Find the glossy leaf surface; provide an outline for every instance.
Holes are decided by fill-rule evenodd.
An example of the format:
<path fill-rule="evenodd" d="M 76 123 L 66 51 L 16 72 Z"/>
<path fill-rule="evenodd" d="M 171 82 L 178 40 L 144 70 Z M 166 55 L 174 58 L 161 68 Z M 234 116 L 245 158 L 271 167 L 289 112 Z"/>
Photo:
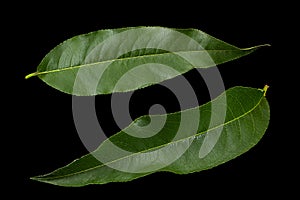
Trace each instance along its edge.
<path fill-rule="evenodd" d="M 174 29 L 159 27 L 132 27 L 125 28 L 102 30 L 82 35 L 76 36 L 60 44 L 46 55 L 37 68 L 37 72 L 27 75 L 26 78 L 37 76 L 49 85 L 63 92 L 75 95 L 82 96 L 113 93 L 118 92 L 132 91 L 173 78 L 194 68 L 207 68 L 239 58 L 252 52 L 261 46 L 244 49 L 236 47 L 213 37 L 199 30 L 193 29 Z"/>
<path fill-rule="evenodd" d="M 95 151 L 78 159 L 66 166 L 43 176 L 35 177 L 33 179 L 44 182 L 64 186 L 82 186 L 90 184 L 103 184 L 111 182 L 120 182 L 129 181 L 155 172 L 164 171 L 172 172 L 178 174 L 184 174 L 201 171 L 214 167 L 230 160 L 244 153 L 257 144 L 264 134 L 268 126 L 270 116 L 268 103 L 265 97 L 267 87 L 260 89 L 241 87 L 235 87 L 227 90 L 215 99 L 202 106 L 170 114 L 161 115 L 143 116 L 137 119 L 126 128 L 103 142 Z M 158 131 L 156 129 L 159 122 L 165 122 Z M 141 138 L 139 133 L 143 133 Z M 153 135 L 154 130 L 157 134 Z"/>

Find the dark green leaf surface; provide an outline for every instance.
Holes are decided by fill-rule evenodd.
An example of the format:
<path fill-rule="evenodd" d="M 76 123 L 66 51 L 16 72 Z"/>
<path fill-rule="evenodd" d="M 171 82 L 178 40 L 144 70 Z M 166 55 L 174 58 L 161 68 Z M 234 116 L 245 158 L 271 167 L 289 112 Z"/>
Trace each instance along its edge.
<path fill-rule="evenodd" d="M 35 180 L 62 186 L 82 186 L 90 184 L 103 184 L 111 182 L 120 182 L 129 181 L 155 172 L 166 171 L 181 174 L 196 172 L 214 167 L 230 160 L 246 152 L 260 140 L 264 134 L 268 126 L 269 120 L 269 106 L 265 96 L 266 88 L 260 89 L 241 87 L 235 87 L 228 90 L 212 101 L 199 107 L 170 114 L 162 115 L 144 116 L 137 119 L 125 129 L 106 140 L 93 152 L 73 162 L 68 165 L 53 172 L 45 175 L 32 178 Z M 154 127 L 144 125 L 149 123 L 149 120 L 154 123 L 156 121 L 166 121 L 161 130 L 155 136 L 151 132 Z M 138 135 L 139 130 L 143 130 L 143 138 L 135 137 L 131 135 Z M 217 117 L 224 112 L 224 120 Z M 193 119 L 198 113 L 200 117 L 200 120 Z M 116 150 L 115 146 L 123 150 L 122 151 Z M 213 137 L 218 139 L 211 143 Z M 196 122 L 196 129 L 190 128 L 195 126 Z M 148 133 L 149 137 L 144 136 Z M 218 137 L 214 136 L 219 133 Z"/>
<path fill-rule="evenodd" d="M 159 27 L 133 27 L 131 28 L 126 28 L 102 30 L 74 37 L 60 44 L 47 54 L 38 67 L 36 72 L 28 75 L 26 78 L 37 76 L 49 85 L 59 90 L 70 94 L 82 96 L 113 93 L 114 92 L 122 92 L 135 90 L 173 78 L 194 68 L 206 68 L 230 61 L 246 55 L 256 50 L 259 46 L 245 49 L 241 49 L 217 39 L 201 31 L 194 29 L 174 29 Z"/>

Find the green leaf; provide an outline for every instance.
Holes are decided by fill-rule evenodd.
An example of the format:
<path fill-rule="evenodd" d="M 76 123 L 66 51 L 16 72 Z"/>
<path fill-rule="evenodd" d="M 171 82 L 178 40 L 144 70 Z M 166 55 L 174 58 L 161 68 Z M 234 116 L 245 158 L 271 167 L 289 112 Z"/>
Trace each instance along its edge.
<path fill-rule="evenodd" d="M 194 68 L 207 68 L 239 58 L 252 52 L 260 46 L 245 49 L 241 49 L 217 39 L 201 31 L 193 29 L 174 29 L 159 27 L 132 27 L 130 28 L 125 28 L 102 30 L 74 37 L 60 44 L 47 54 L 38 66 L 37 71 L 26 76 L 26 78 L 37 76 L 49 85 L 59 90 L 70 94 L 82 96 L 113 93 L 118 92 L 132 91 L 173 78 Z"/>
<path fill-rule="evenodd" d="M 170 114 L 143 116 L 137 119 L 126 128 L 103 142 L 95 151 L 78 159 L 66 166 L 46 175 L 35 177 L 32 179 L 44 182 L 64 186 L 82 186 L 90 184 L 104 184 L 110 182 L 121 182 L 128 181 L 156 172 L 163 171 L 172 172 L 178 174 L 185 174 L 208 169 L 214 167 L 230 160 L 246 152 L 256 144 L 257 144 L 264 134 L 268 126 L 270 116 L 268 103 L 265 97 L 267 86 L 263 89 L 259 89 L 242 87 L 236 87 L 229 89 L 213 100 L 199 107 L 194 108 Z M 165 122 L 157 132 L 157 126 L 161 121 Z M 157 133 L 153 136 L 153 130 Z"/>

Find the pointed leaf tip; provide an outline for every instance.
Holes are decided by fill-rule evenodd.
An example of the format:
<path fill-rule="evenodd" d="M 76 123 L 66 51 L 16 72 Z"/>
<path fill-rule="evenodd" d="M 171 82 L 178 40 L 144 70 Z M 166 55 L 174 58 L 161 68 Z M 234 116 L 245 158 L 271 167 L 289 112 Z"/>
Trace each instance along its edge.
<path fill-rule="evenodd" d="M 242 48 L 242 50 L 247 50 L 245 51 L 251 50 L 255 50 L 259 49 L 263 47 L 271 47 L 271 44 L 260 44 L 262 45 L 257 45 L 252 47 L 246 48 Z"/>

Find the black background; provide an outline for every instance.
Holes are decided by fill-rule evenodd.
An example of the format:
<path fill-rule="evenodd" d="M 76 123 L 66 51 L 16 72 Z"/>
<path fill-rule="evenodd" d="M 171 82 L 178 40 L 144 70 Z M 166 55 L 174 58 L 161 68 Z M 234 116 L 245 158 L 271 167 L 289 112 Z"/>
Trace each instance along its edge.
<path fill-rule="evenodd" d="M 9 187 L 3 189 L 11 195 L 19 195 L 36 199 L 44 197 L 58 197 L 66 194 L 70 197 L 102 198 L 107 197 L 137 198 L 151 197 L 156 198 L 162 195 L 171 198 L 180 195 L 187 198 L 194 196 L 214 198 L 219 195 L 230 198 L 252 197 L 256 198 L 262 195 L 272 196 L 281 194 L 289 196 L 293 190 L 290 184 L 290 180 L 296 179 L 296 174 L 290 172 L 294 164 L 289 158 L 289 152 L 296 152 L 293 145 L 284 139 L 283 135 L 289 133 L 283 121 L 289 117 L 279 117 L 285 109 L 281 107 L 283 93 L 289 93 L 284 84 L 291 82 L 284 70 L 281 48 L 284 42 L 282 38 L 287 36 L 289 16 L 283 13 L 290 11 L 283 5 L 265 2 L 245 1 L 235 4 L 213 2 L 209 4 L 200 1 L 196 3 L 185 1 L 164 5 L 160 2 L 119 3 L 115 2 L 108 4 L 81 2 L 72 7 L 58 3 L 44 2 L 36 4 L 17 4 L 7 7 L 11 12 L 1 17 L 3 28 L 2 46 L 5 52 L 3 69 L 10 71 L 1 74 L 3 110 L 4 119 L 2 132 L 3 162 L 3 183 Z M 93 185 L 80 188 L 67 188 L 50 185 L 29 180 L 29 177 L 46 173 L 64 165 L 87 153 L 77 134 L 72 115 L 72 97 L 48 86 L 37 78 L 24 79 L 25 75 L 35 71 L 38 64 L 49 51 L 61 42 L 74 36 L 101 29 L 143 25 L 182 28 L 197 28 L 215 37 L 240 47 L 248 47 L 269 42 L 273 47 L 264 48 L 246 57 L 218 66 L 226 88 L 239 85 L 261 88 L 267 83 L 270 87 L 267 96 L 271 109 L 271 119 L 269 127 L 263 139 L 252 149 L 236 159 L 209 170 L 186 175 L 177 175 L 169 173 L 158 173 L 126 183 L 111 183 L 104 185 Z M 165 97 L 158 95 L 150 89 L 136 95 L 130 109 L 134 117 L 147 113 L 147 109 L 142 109 L 142 104 L 146 108 L 152 103 L 147 96 L 151 94 L 157 103 L 165 101 Z M 109 97 L 97 97 L 97 111 L 108 112 Z M 199 79 L 192 71 L 185 76 L 191 80 L 199 93 L 206 90 L 205 86 L 196 86 Z M 110 118 L 105 118 L 101 123 L 106 124 L 106 129 L 110 134 L 118 130 Z M 172 97 L 167 105 L 176 111 L 176 101 Z M 147 103 L 139 103 L 147 100 Z"/>

